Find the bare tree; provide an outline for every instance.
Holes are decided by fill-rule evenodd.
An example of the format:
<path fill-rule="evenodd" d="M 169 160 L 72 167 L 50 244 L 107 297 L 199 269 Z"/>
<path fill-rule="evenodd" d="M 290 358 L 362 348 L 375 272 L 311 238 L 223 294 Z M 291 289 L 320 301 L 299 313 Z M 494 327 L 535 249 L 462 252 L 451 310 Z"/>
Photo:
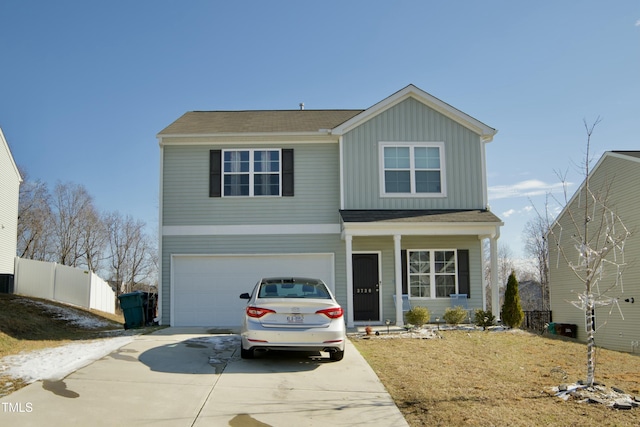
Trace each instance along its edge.
<path fill-rule="evenodd" d="M 113 279 L 117 284 L 117 295 L 131 291 L 134 285 L 149 277 L 151 267 L 152 269 L 151 246 L 148 236 L 144 234 L 145 222 L 137 221 L 130 216 L 124 217 L 116 211 L 105 216 L 105 224 L 108 235 L 110 270 Z"/>
<path fill-rule="evenodd" d="M 513 252 L 508 245 L 498 244 L 498 283 L 500 283 L 501 288 L 505 288 L 510 275 L 515 269 Z"/>
<path fill-rule="evenodd" d="M 577 194 L 578 198 L 570 207 L 565 187 L 565 200 L 568 223 L 560 224 L 557 220 L 548 234 L 553 237 L 557 250 L 577 279 L 584 285 L 583 289 L 571 303 L 584 312 L 587 340 L 587 386 L 593 386 L 595 371 L 595 357 L 596 307 L 617 305 L 617 299 L 607 296 L 607 292 L 621 284 L 622 269 L 625 264 L 624 257 L 624 244 L 630 233 L 609 202 L 610 183 L 605 183 L 595 191 L 590 185 L 590 151 L 591 137 L 595 127 L 600 121 L 599 117 L 591 126 L 584 122 L 587 135 L 587 144 L 584 165 L 585 182 Z M 566 252 L 563 243 L 563 239 L 570 241 L 577 250 L 577 262 L 575 256 Z M 609 280 L 605 273 L 607 269 L 615 269 L 614 279 L 606 285 L 604 280 Z"/>
<path fill-rule="evenodd" d="M 81 247 L 80 253 L 83 260 L 89 270 L 94 271 L 99 271 L 102 258 L 103 260 L 107 241 L 107 234 L 104 222 L 95 208 L 91 205 L 86 211 L 81 220 L 81 233 L 80 237 Z"/>
<path fill-rule="evenodd" d="M 21 170 L 20 173 L 24 180 L 20 187 L 19 196 L 18 229 L 17 236 L 18 240 L 17 249 L 17 256 L 24 258 L 45 261 L 50 259 L 51 255 L 51 229 L 52 213 L 49 205 L 50 197 L 46 184 L 40 181 L 32 182 L 28 180 L 26 171 Z"/>
<path fill-rule="evenodd" d="M 92 198 L 84 186 L 71 183 L 58 183 L 54 189 L 52 204 L 54 213 L 53 232 L 55 237 L 56 251 L 58 257 L 57 261 L 62 264 L 76 267 L 81 263 L 84 253 L 82 237 L 89 218 L 95 211 Z"/>
<path fill-rule="evenodd" d="M 117 212 L 102 215 L 94 205 L 93 199 L 84 186 L 71 183 L 57 183 L 52 196 L 42 181 L 28 181 L 26 173 L 22 172 L 24 180 L 20 188 L 20 198 L 18 228 L 18 256 L 43 261 L 53 261 L 73 267 L 84 267 L 97 272 L 108 273 L 124 287 L 118 287 L 118 293 L 132 290 L 133 286 L 139 283 L 157 281 L 157 252 L 154 248 L 155 243 L 143 232 L 146 226 L 144 222 L 135 220 L 130 216 L 124 217 Z"/>
<path fill-rule="evenodd" d="M 548 203 L 545 203 L 545 212 L 543 217 L 536 209 L 537 216 L 528 221 L 525 225 L 523 232 L 525 243 L 525 253 L 534 260 L 542 293 L 542 306 L 543 310 L 548 309 L 549 271 L 549 249 L 547 237 L 546 237 L 551 225 L 552 221 L 548 211 Z"/>

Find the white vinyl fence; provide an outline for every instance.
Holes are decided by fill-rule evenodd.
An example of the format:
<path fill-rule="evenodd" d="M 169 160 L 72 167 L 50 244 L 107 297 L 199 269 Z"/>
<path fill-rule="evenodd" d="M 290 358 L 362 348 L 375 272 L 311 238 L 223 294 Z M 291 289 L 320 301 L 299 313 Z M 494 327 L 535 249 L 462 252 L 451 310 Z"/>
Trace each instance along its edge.
<path fill-rule="evenodd" d="M 53 263 L 24 259 L 16 257 L 15 262 L 14 293 L 24 295 L 53 300 L 110 313 L 115 313 L 115 293 L 108 284 L 94 273 L 90 271 Z"/>

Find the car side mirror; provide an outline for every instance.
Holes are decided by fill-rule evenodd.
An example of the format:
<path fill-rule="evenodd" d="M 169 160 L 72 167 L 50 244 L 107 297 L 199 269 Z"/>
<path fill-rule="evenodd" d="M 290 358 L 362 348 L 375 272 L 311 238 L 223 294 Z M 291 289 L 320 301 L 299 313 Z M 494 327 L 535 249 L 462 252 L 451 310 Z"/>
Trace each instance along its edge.
<path fill-rule="evenodd" d="M 242 299 L 249 300 L 251 297 L 249 293 L 243 293 L 240 295 L 240 299 Z"/>

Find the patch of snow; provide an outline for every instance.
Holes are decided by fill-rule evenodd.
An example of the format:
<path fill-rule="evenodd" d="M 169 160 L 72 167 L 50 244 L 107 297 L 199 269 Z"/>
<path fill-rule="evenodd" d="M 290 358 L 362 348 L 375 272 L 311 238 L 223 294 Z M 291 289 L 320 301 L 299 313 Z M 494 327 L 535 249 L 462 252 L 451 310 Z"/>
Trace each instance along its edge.
<path fill-rule="evenodd" d="M 134 340 L 134 336 L 123 336 L 119 337 L 68 344 L 63 346 L 21 353 L 16 355 L 6 356 L 0 360 L 0 375 L 5 375 L 15 378 L 19 378 L 29 383 L 41 380 L 50 380 L 54 381 L 62 379 L 73 372 L 96 361 Z"/>
<path fill-rule="evenodd" d="M 70 307 L 59 307 L 61 306 L 47 304 L 43 302 L 24 299 L 20 303 L 27 304 L 32 304 L 40 307 L 47 312 L 53 315 L 58 319 L 67 321 L 71 324 L 75 326 L 87 329 L 103 328 L 111 324 L 94 316 L 90 316 L 79 310 L 76 310 Z"/>
<path fill-rule="evenodd" d="M 61 346 L 6 356 L 0 360 L 0 375 L 5 375 L 14 378 L 19 378 L 28 383 L 40 380 L 58 380 L 104 356 L 131 342 L 134 338 L 131 333 L 126 336 L 121 336 L 96 340 L 81 341 Z M 87 329 L 104 328 L 112 324 L 71 307 L 62 307 L 24 298 L 19 301 L 23 304 L 36 305 L 59 319 L 67 321 L 72 325 Z M 127 333 L 122 330 L 106 332 Z"/>

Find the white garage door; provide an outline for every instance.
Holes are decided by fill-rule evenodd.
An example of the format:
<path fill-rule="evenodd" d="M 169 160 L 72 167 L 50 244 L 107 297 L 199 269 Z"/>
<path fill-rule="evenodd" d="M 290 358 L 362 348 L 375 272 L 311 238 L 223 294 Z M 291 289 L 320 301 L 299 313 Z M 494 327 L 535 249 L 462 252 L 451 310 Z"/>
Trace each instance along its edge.
<path fill-rule="evenodd" d="M 195 326 L 236 327 L 240 325 L 243 312 L 247 300 L 240 300 L 239 295 L 244 292 L 250 293 L 259 279 L 263 277 L 288 276 L 302 276 L 322 279 L 334 292 L 334 254 L 285 254 L 279 255 L 215 255 L 207 256 L 173 255 L 172 262 L 171 326 Z"/>

